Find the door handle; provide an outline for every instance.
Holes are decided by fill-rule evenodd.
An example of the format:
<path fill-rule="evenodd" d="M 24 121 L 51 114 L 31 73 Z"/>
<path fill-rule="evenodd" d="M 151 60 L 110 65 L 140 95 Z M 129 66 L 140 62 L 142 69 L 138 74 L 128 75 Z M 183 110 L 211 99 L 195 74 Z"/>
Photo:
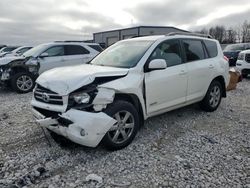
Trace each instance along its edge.
<path fill-rule="evenodd" d="M 209 66 L 210 69 L 213 69 L 214 67 L 211 63 Z"/>
<path fill-rule="evenodd" d="M 182 71 L 178 74 L 181 75 L 186 75 L 188 73 L 184 70 L 180 70 Z"/>

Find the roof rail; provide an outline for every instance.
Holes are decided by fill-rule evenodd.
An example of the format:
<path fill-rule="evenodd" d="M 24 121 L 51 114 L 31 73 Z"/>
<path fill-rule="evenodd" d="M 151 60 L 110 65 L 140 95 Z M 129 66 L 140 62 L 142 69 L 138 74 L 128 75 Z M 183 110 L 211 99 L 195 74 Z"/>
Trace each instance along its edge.
<path fill-rule="evenodd" d="M 207 34 L 194 33 L 188 32 L 172 32 L 165 35 L 168 36 L 181 35 L 190 36 L 194 36 L 208 38 L 214 39 L 213 38 L 211 35 Z"/>
<path fill-rule="evenodd" d="M 83 41 L 78 41 L 70 40 L 67 40 L 63 41 L 53 41 L 56 42 L 74 42 L 78 43 L 81 42 L 85 42 Z"/>

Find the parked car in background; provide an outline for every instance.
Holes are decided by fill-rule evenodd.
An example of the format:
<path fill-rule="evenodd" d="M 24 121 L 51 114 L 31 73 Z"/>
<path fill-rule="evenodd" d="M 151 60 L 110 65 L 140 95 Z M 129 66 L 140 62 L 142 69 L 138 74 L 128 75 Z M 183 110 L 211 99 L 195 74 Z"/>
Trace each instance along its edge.
<path fill-rule="evenodd" d="M 241 52 L 240 51 L 236 65 L 237 69 L 239 69 L 241 72 L 243 78 L 246 78 L 250 73 L 250 50 L 245 50 Z"/>
<path fill-rule="evenodd" d="M 5 47 L 7 46 L 5 45 L 0 45 L 0 50 Z"/>
<path fill-rule="evenodd" d="M 20 46 L 9 46 L 2 48 L 0 51 L 0 57 L 2 57 L 6 54 L 11 52 Z"/>
<path fill-rule="evenodd" d="M 233 44 L 226 46 L 226 47 L 223 52 L 225 56 L 229 59 L 229 65 L 232 66 L 236 66 L 236 63 L 238 56 L 239 53 L 244 50 L 250 49 L 250 43 L 241 43 L 237 44 Z"/>
<path fill-rule="evenodd" d="M 1 57 L 17 56 L 23 55 L 23 53 L 24 53 L 32 48 L 31 46 L 24 46 L 20 47 L 12 51 L 7 53 Z"/>
<path fill-rule="evenodd" d="M 43 127 L 49 129 L 53 138 L 57 140 L 63 136 L 74 142 L 91 147 L 96 147 L 101 141 L 107 148 L 112 150 L 121 149 L 131 143 L 144 120 L 153 116 L 194 103 L 199 102 L 202 108 L 206 111 L 215 111 L 220 104 L 222 97 L 226 97 L 226 87 L 229 82 L 229 66 L 224 56 L 219 42 L 215 40 L 197 36 L 190 33 L 183 35 L 173 33 L 166 36 L 155 36 L 141 37 L 120 41 L 114 44 L 105 50 L 92 60 L 89 64 L 80 66 L 70 67 L 68 69 L 58 68 L 46 72 L 37 78 L 32 101 L 33 113 L 36 118 L 38 123 Z"/>
<path fill-rule="evenodd" d="M 16 92 L 23 93 L 28 92 L 32 90 L 35 84 L 35 80 L 39 75 L 45 71 L 58 67 L 75 65 L 82 64 L 86 63 L 92 60 L 99 52 L 99 44 L 89 43 L 65 42 L 51 42 L 53 43 L 42 44 L 31 49 L 26 52 L 21 56 L 4 57 L 0 59 L 0 83 L 11 86 Z"/>

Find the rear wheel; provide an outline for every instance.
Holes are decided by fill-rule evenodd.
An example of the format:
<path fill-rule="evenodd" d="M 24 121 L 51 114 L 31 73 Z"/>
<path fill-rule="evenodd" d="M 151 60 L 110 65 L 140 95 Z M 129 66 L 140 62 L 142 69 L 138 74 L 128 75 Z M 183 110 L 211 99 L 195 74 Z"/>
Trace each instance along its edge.
<path fill-rule="evenodd" d="M 137 132 L 139 127 L 139 115 L 137 111 L 134 106 L 130 103 L 125 101 L 115 101 L 114 103 L 109 105 L 104 112 L 115 119 L 117 121 L 110 129 L 106 134 L 103 139 L 103 143 L 106 148 L 110 150 L 116 150 L 121 149 L 125 147 L 130 144 L 136 135 Z"/>
<path fill-rule="evenodd" d="M 27 93 L 31 91 L 34 87 L 35 83 L 35 79 L 34 79 L 33 75 L 28 72 L 23 72 L 15 74 L 11 80 L 11 85 L 12 89 L 19 93 Z"/>
<path fill-rule="evenodd" d="M 222 86 L 220 82 L 216 80 L 212 82 L 209 87 L 205 97 L 204 98 L 201 102 L 200 104 L 202 109 L 206 111 L 211 112 L 216 110 L 220 104 L 222 96 Z"/>

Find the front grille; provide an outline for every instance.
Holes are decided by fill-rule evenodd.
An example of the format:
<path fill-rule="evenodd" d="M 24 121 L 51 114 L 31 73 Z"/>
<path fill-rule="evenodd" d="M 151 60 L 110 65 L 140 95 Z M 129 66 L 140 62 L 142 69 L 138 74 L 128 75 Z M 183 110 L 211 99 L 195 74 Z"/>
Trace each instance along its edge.
<path fill-rule="evenodd" d="M 58 105 L 63 105 L 63 100 L 61 96 L 54 92 L 50 90 L 39 85 L 38 84 L 34 92 L 34 96 L 36 100 L 44 103 Z"/>
<path fill-rule="evenodd" d="M 250 54 L 246 54 L 245 57 L 246 62 L 250 63 Z"/>
<path fill-rule="evenodd" d="M 59 118 L 59 114 L 61 113 L 53 111 L 42 109 L 43 108 L 34 107 L 34 109 L 41 113 L 43 115 L 47 118 L 50 117 L 55 119 Z"/>

